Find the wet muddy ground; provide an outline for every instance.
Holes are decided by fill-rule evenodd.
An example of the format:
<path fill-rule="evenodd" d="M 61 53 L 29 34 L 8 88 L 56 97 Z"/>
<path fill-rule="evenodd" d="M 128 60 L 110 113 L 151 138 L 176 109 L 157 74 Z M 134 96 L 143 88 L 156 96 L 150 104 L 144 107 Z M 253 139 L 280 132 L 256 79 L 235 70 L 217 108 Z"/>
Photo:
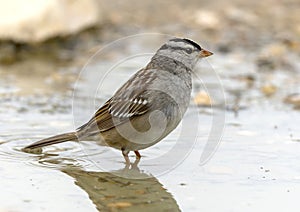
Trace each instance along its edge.
<path fill-rule="evenodd" d="M 295 9 L 299 3 L 290 0 L 278 5 L 271 1 L 265 1 L 252 5 L 247 4 L 223 5 L 212 1 L 201 8 L 209 19 L 203 19 L 199 7 L 192 7 L 199 4 L 193 1 L 183 12 L 178 12 L 185 3 L 178 1 L 166 15 L 169 19 L 181 17 L 177 24 L 169 25 L 167 20 L 152 19 L 139 13 L 144 19 L 137 20 L 131 14 L 131 7 L 117 3 L 110 8 L 109 25 L 102 28 L 88 30 L 74 37 L 48 41 L 41 46 L 6 44 L 11 54 L 1 54 L 0 79 L 0 211 L 98 211 L 154 211 L 298 211 L 298 199 L 300 195 L 300 168 L 299 163 L 300 133 L 300 81 L 299 44 Z M 146 64 L 152 54 L 164 41 L 165 36 L 149 34 L 112 45 L 98 54 L 91 61 L 87 60 L 99 49 L 117 38 L 149 30 L 161 33 L 189 36 L 214 52 L 213 56 L 199 63 L 195 71 L 193 96 L 190 107 L 181 126 L 160 143 L 141 152 L 143 156 L 139 164 L 126 167 L 120 152 L 109 149 L 92 142 L 69 142 L 45 148 L 42 153 L 30 154 L 20 151 L 23 147 L 39 139 L 59 133 L 73 130 L 88 120 L 96 109 L 131 75 Z M 211 146 L 218 147 L 205 164 L 201 164 L 201 157 L 206 150 L 207 141 L 211 144 L 210 135 L 221 138 L 220 143 Z M 276 27 L 272 27 L 270 10 L 283 17 L 277 20 Z M 126 8 L 124 19 L 119 18 L 119 7 Z M 260 22 L 259 28 L 253 35 L 253 24 Z M 187 16 L 187 11 L 194 11 L 195 16 Z M 149 23 L 147 30 L 141 26 Z M 130 20 L 128 25 L 123 24 L 125 20 Z M 146 7 L 137 3 L 137 8 Z M 218 129 L 212 133 L 213 125 Z M 246 10 L 248 15 L 241 15 Z M 130 160 L 135 161 L 132 154 Z M 159 28 L 157 23 L 163 23 Z"/>

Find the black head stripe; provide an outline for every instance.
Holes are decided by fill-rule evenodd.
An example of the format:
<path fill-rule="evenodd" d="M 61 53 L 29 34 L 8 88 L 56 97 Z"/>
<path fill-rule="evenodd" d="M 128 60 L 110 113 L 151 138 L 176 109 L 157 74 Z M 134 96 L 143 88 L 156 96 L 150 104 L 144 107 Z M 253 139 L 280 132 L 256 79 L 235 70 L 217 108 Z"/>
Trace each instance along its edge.
<path fill-rule="evenodd" d="M 198 50 L 202 50 L 201 49 L 200 45 L 193 41 L 185 38 L 183 39 L 181 39 L 188 43 L 192 45 L 198 49 Z"/>
<path fill-rule="evenodd" d="M 178 38 L 174 38 L 169 41 L 177 42 L 181 42 L 185 39 Z"/>
<path fill-rule="evenodd" d="M 200 51 L 201 50 L 203 49 L 199 46 L 201 45 L 199 45 L 195 42 L 191 40 L 184 38 L 185 39 L 177 38 L 173 38 L 175 39 L 171 39 L 170 41 L 179 42 L 184 42 L 192 45 Z"/>

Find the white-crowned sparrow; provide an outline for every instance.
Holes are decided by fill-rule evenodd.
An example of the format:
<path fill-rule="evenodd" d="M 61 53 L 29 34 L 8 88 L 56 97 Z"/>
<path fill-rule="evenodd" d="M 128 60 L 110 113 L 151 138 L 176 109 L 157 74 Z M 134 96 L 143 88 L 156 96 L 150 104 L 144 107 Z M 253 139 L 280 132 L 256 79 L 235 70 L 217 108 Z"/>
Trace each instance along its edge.
<path fill-rule="evenodd" d="M 88 122 L 80 127 L 74 132 L 62 134 L 47 138 L 36 142 L 26 147 L 27 150 L 67 141 L 90 140 L 104 142 L 109 146 L 121 150 L 126 162 L 129 162 L 128 155 L 129 151 L 134 151 L 137 158 L 141 157 L 138 150 L 146 148 L 153 145 L 161 140 L 173 130 L 180 122 L 189 104 L 192 86 L 191 73 L 197 62 L 201 58 L 212 55 L 212 53 L 203 49 L 196 43 L 188 39 L 175 38 L 168 41 L 162 46 L 158 50 L 146 67 L 142 69 L 132 76 L 94 115 Z"/>

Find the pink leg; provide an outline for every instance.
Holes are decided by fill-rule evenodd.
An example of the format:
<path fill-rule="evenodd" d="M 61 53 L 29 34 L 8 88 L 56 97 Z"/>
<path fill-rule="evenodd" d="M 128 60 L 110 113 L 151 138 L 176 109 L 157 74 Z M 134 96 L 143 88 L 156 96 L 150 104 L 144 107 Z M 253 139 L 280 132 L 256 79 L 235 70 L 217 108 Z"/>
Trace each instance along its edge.
<path fill-rule="evenodd" d="M 138 151 L 134 151 L 135 155 L 136 153 L 136 158 L 139 159 L 141 158 L 141 156 L 139 152 Z"/>

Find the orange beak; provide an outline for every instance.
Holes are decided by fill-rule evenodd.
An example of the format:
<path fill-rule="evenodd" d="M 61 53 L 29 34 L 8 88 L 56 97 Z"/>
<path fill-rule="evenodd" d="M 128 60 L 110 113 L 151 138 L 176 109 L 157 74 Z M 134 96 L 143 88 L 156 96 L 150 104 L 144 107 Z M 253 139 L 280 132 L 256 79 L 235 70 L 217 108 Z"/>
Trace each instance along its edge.
<path fill-rule="evenodd" d="M 213 53 L 204 49 L 203 48 L 200 52 L 199 57 L 203 58 L 201 57 L 207 57 L 213 55 Z"/>

